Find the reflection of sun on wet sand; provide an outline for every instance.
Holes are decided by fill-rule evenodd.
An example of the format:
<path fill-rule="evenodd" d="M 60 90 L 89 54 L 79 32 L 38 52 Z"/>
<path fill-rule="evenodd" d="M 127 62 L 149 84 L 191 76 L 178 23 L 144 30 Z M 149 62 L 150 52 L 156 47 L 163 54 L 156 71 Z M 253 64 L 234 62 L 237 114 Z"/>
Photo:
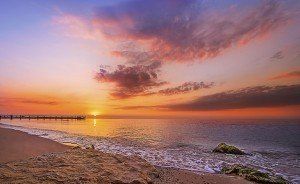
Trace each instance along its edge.
<path fill-rule="evenodd" d="M 113 183 L 117 184 L 128 183 L 134 184 L 145 183 L 155 183 L 159 184 L 178 183 L 237 183 L 250 183 L 240 178 L 214 174 L 208 174 L 200 175 L 177 169 L 154 167 L 141 158 L 135 156 L 127 157 L 119 155 L 108 154 L 91 149 L 71 148 L 68 146 L 43 138 L 18 131 L 0 128 L 0 163 L 0 183 L 101 183 Z"/>

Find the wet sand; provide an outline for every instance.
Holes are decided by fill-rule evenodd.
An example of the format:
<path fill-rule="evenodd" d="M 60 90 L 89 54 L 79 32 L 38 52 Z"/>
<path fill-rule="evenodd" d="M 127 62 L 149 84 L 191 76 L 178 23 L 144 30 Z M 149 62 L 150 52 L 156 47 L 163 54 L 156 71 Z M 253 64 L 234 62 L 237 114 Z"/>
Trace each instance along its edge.
<path fill-rule="evenodd" d="M 51 140 L 40 137 L 33 135 L 28 134 L 20 131 L 2 128 L 0 128 L 0 162 L 5 162 L 17 160 L 24 159 L 44 154 L 54 152 L 59 152 L 67 150 L 69 147 Z"/>
<path fill-rule="evenodd" d="M 131 157 L 127 157 L 120 155 L 109 154 L 90 149 L 80 149 L 82 148 L 73 149 L 69 147 L 47 139 L 32 135 L 19 131 L 1 128 L 0 129 L 0 183 L 105 183 L 109 183 L 122 184 L 126 183 L 137 184 L 141 183 L 168 184 L 174 183 L 183 184 L 199 184 L 218 183 L 223 184 L 227 183 L 238 184 L 247 184 L 252 183 L 238 177 L 219 174 L 205 174 L 201 175 L 182 170 L 169 168 L 154 167 L 141 158 L 135 156 Z"/>
<path fill-rule="evenodd" d="M 171 168 L 163 168 L 157 167 L 157 169 L 159 173 L 159 178 L 156 178 L 154 181 L 155 184 L 207 184 L 253 184 L 253 182 L 248 181 L 240 177 L 224 175 L 222 174 L 207 174 L 209 173 L 203 174 L 196 174 L 189 171 L 179 169 Z"/>

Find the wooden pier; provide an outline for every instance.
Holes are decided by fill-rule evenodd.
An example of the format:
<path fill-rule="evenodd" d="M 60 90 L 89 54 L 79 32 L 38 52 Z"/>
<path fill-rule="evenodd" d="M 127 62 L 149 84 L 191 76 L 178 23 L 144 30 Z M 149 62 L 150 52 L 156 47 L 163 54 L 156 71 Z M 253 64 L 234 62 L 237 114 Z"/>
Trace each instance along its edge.
<path fill-rule="evenodd" d="M 20 119 L 46 119 L 63 120 L 82 120 L 86 119 L 86 116 L 79 115 L 77 116 L 59 115 L 28 115 L 0 115 L 0 120 L 3 119 Z"/>

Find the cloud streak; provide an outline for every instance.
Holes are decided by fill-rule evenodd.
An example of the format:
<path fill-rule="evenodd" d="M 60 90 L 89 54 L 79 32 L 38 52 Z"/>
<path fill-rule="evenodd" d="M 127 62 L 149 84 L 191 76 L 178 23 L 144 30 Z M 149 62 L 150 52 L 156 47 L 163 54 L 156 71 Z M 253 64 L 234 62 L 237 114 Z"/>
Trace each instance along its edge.
<path fill-rule="evenodd" d="M 122 42 L 121 47 L 113 52 L 114 55 L 126 58 L 130 62 L 139 62 L 168 61 L 183 62 L 216 57 L 221 54 L 227 49 L 237 45 L 243 45 L 253 40 L 263 37 L 277 28 L 285 25 L 288 19 L 288 15 L 283 9 L 279 3 L 275 1 L 264 1 L 259 5 L 248 8 L 237 7 L 235 8 L 229 8 L 223 11 L 219 11 L 207 8 L 205 4 L 201 1 L 193 0 L 179 1 L 181 0 L 168 0 L 164 1 L 156 0 L 135 0 L 131 1 L 127 1 L 111 6 L 98 8 L 95 20 L 102 32 L 107 38 L 117 42 Z"/>
<path fill-rule="evenodd" d="M 293 71 L 291 72 L 283 73 L 283 74 L 272 77 L 271 80 L 277 80 L 289 78 L 300 78 L 300 71 Z"/>
<path fill-rule="evenodd" d="M 161 106 L 170 110 L 195 111 L 209 111 L 231 109 L 253 108 L 266 107 L 277 107 L 293 105 L 300 105 L 300 85 L 291 85 L 289 86 L 276 86 L 272 87 L 268 86 L 262 86 L 250 87 L 238 90 L 234 90 L 215 94 L 201 97 L 197 99 L 190 102 L 178 104 L 173 104 Z"/>
<path fill-rule="evenodd" d="M 33 99 L 25 98 L 3 98 L 1 99 L 0 100 L 0 105 L 5 106 L 10 105 L 12 103 L 26 104 L 41 105 L 59 105 L 65 103 L 69 103 L 65 101 L 48 100 Z"/>
<path fill-rule="evenodd" d="M 300 84 L 295 85 L 275 86 L 259 86 L 249 87 L 237 90 L 233 90 L 200 97 L 192 101 L 183 103 L 176 104 L 172 104 L 153 106 L 128 106 L 120 107 L 120 109 L 127 109 L 131 110 L 142 109 L 157 109 L 164 110 L 187 111 L 213 111 L 233 109 L 255 108 L 268 107 L 281 107 L 293 105 L 300 105 Z"/>
<path fill-rule="evenodd" d="M 167 95 L 165 96 L 181 94 L 187 93 L 193 91 L 197 91 L 197 90 L 210 88 L 215 85 L 214 84 L 214 83 L 205 84 L 204 82 L 186 82 L 181 85 L 175 87 L 163 89 L 164 90 L 160 90 L 156 93 L 158 94 Z"/>
<path fill-rule="evenodd" d="M 280 60 L 284 58 L 282 51 L 279 51 L 275 53 L 271 58 L 271 59 Z"/>

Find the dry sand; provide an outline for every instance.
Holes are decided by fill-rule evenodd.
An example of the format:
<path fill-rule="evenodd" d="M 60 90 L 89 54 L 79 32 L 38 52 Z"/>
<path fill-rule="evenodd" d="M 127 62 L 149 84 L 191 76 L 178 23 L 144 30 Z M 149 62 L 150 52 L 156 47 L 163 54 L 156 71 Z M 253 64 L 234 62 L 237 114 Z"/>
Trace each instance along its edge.
<path fill-rule="evenodd" d="M 100 152 L 95 150 L 88 149 L 71 149 L 66 146 L 50 140 L 18 131 L 0 128 L 0 183 L 84 183 L 123 184 L 127 183 L 134 184 L 152 183 L 157 184 L 199 184 L 218 183 L 223 184 L 227 183 L 238 184 L 247 184 L 251 183 L 241 178 L 217 174 L 206 174 L 200 175 L 178 169 L 155 167 L 151 165 L 144 160 L 138 157 L 127 157 L 119 155 L 114 155 Z"/>

